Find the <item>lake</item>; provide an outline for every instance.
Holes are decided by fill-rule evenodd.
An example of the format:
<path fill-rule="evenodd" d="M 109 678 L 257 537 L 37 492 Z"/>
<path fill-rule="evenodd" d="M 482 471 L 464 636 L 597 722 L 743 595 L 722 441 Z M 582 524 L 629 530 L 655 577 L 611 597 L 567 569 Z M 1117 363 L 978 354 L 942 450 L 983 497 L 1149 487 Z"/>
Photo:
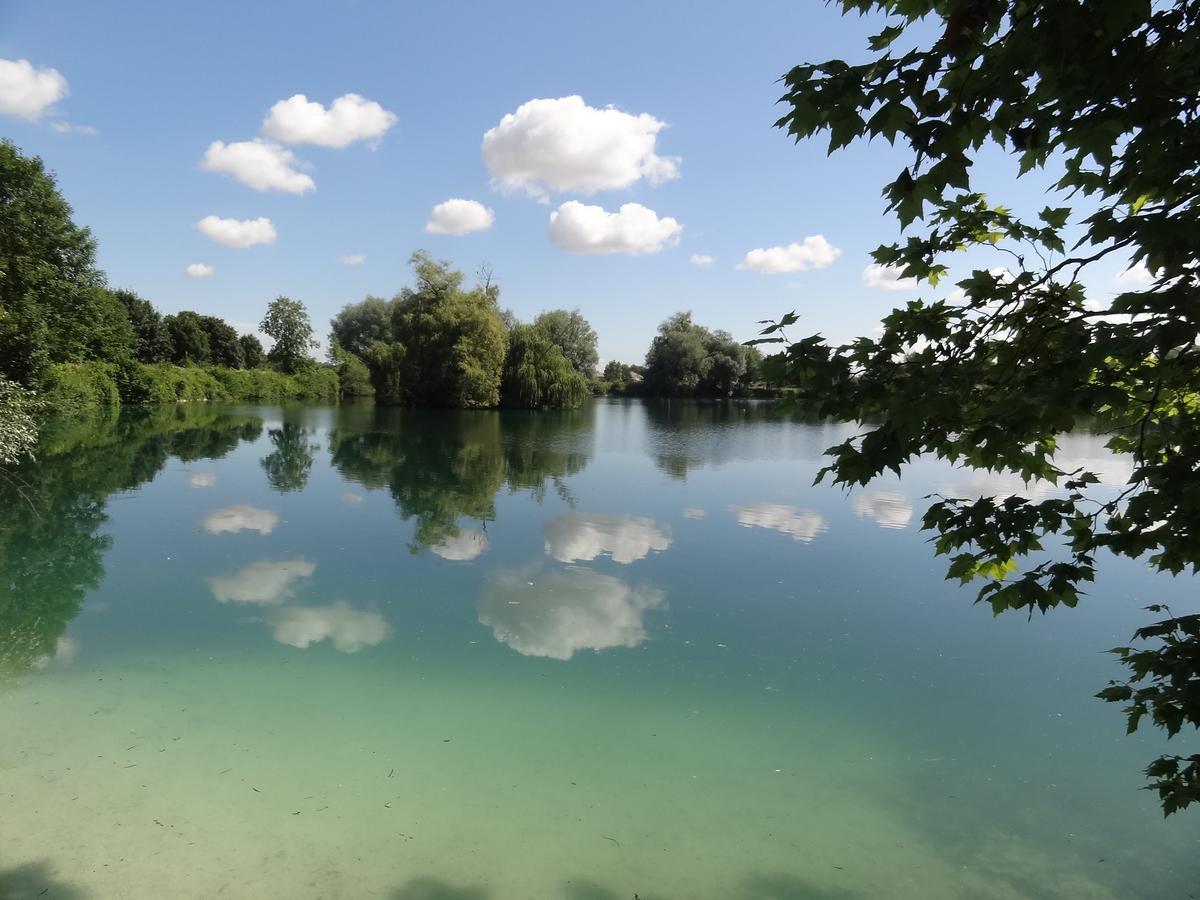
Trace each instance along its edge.
<path fill-rule="evenodd" d="M 1165 821 L 1139 770 L 1169 744 L 1149 728 L 1127 738 L 1119 709 L 1092 696 L 1123 671 L 1106 649 L 1126 642 L 1151 601 L 1196 610 L 1195 582 L 1151 574 L 1140 561 L 1109 560 L 1078 609 L 996 617 L 945 574 L 919 526 L 927 494 L 1008 495 L 1024 485 L 921 460 L 904 475 L 851 493 L 812 483 L 824 451 L 850 429 L 780 417 L 769 404 L 595 402 L 576 412 L 411 412 L 362 405 L 274 407 L 194 405 L 55 423 L 34 463 L 0 489 L 0 897 L 378 897 L 393 900 L 505 900 L 509 898 L 813 900 L 1196 897 L 1200 876 L 1200 817 L 1189 810 Z M 1130 471 L 1091 435 L 1063 438 L 1063 465 L 1092 465 L 1110 492 Z"/>

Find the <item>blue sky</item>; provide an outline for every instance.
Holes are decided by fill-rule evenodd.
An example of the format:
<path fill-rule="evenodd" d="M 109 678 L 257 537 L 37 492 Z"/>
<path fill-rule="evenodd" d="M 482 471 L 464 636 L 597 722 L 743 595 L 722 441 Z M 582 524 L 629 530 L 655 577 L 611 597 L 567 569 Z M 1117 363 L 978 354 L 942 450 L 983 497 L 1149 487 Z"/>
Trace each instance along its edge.
<path fill-rule="evenodd" d="M 502 289 L 501 302 L 526 319 L 544 309 L 580 307 L 599 333 L 601 358 L 640 362 L 660 320 L 690 308 L 698 321 L 748 339 L 757 320 L 797 309 L 802 330 L 840 339 L 871 331 L 887 310 L 916 293 L 869 287 L 863 277 L 871 248 L 900 234 L 894 219 L 884 216 L 879 190 L 905 163 L 887 144 L 860 145 L 827 159 L 823 140 L 797 145 L 774 127 L 781 76 L 792 64 L 835 57 L 861 60 L 872 23 L 820 3 L 474 3 L 412 4 L 326 0 L 318 3 L 146 2 L 98 3 L 4 0 L 0 4 L 0 61 L 28 61 L 35 76 L 56 69 L 69 92 L 40 109 L 9 104 L 0 131 L 54 170 L 79 222 L 92 227 L 111 286 L 132 288 L 167 312 L 188 308 L 222 316 L 249 330 L 277 294 L 303 300 L 322 336 L 331 314 L 368 294 L 390 296 L 411 281 L 407 260 L 420 247 L 471 272 L 486 261 Z M 380 114 L 394 125 L 339 148 L 309 142 L 282 113 L 265 133 L 263 123 L 276 103 L 303 93 L 318 122 L 337 97 L 360 95 L 362 123 L 313 133 L 326 142 L 379 128 Z M 210 145 L 257 141 L 289 164 L 279 189 L 259 191 L 225 171 L 202 168 Z M 491 227 L 459 235 L 426 232 L 434 206 L 453 198 L 473 200 L 492 211 Z M 771 273 L 738 266 L 752 250 L 783 247 L 818 236 L 838 254 L 817 247 L 805 270 Z M 195 226 L 208 216 L 238 220 L 270 219 L 275 241 L 236 249 L 213 241 Z M 1007 162 L 988 159 L 977 174 L 1009 205 L 1041 207 L 1043 178 L 1014 188 Z M 608 149 L 633 140 L 651 147 L 622 170 Z M 485 134 L 509 114 L 518 115 L 497 139 L 491 169 L 481 150 Z M 650 233 L 630 219 L 609 220 L 626 203 L 652 210 Z M 557 143 L 536 144 L 554 124 L 567 129 Z M 193 263 L 213 267 L 210 277 L 188 277 Z M 558 210 L 560 229 L 552 241 L 548 219 Z M 713 257 L 706 267 L 689 262 L 693 254 Z M 366 256 L 360 266 L 340 261 L 350 255 Z M 561 100 L 581 96 L 584 112 Z M 609 105 L 626 116 L 598 116 Z M 589 160 L 608 172 L 584 172 Z M 535 99 L 559 102 L 524 108 Z"/>

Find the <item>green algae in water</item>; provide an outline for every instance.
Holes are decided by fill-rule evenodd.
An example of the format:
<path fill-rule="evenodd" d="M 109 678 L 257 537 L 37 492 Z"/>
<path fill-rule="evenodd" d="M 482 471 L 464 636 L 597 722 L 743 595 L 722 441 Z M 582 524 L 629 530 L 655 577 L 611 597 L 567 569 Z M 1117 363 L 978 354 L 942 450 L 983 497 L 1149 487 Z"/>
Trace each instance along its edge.
<path fill-rule="evenodd" d="M 1153 577 L 1135 564 L 1112 561 L 1087 604 L 1037 621 L 992 616 L 947 582 L 918 530 L 922 497 L 934 490 L 1006 493 L 1021 487 L 922 462 L 905 480 L 850 495 L 810 486 L 822 449 L 838 440 L 839 428 L 782 420 L 761 404 L 596 404 L 572 413 L 412 413 L 361 406 L 264 408 L 192 406 L 60 424 L 4 500 L 0 538 L 0 897 L 385 897 L 406 900 L 701 898 L 833 900 L 876 898 L 1104 898 L 1184 896 L 1195 887 L 1199 826 L 1185 813 L 1164 822 L 1138 771 L 1160 746 L 1151 732 L 1125 738 L 1119 715 L 1091 697 L 1116 669 L 1102 651 L 1130 633 L 1148 596 L 1191 608 L 1187 581 Z M 1069 439 L 1067 453 L 1104 462 L 1106 480 L 1120 484 L 1124 466 L 1088 436 Z"/>

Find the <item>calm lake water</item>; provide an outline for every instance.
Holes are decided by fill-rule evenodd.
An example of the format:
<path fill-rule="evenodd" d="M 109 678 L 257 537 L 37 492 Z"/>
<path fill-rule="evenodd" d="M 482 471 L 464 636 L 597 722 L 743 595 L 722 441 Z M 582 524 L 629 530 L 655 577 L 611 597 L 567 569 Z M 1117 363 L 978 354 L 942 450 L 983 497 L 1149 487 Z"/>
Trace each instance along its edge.
<path fill-rule="evenodd" d="M 945 574 L 918 527 L 926 494 L 1004 495 L 1023 486 L 922 462 L 903 478 L 849 493 L 811 484 L 823 451 L 848 430 L 778 418 L 766 404 L 597 403 L 574 413 L 420 413 L 359 406 L 165 408 L 55 426 L 38 460 L 0 491 L 0 897 L 389 898 L 393 900 L 668 900 L 877 900 L 881 898 L 1186 898 L 1200 895 L 1200 816 L 1190 811 L 1164 821 L 1139 771 L 1165 744 L 1150 730 L 1128 738 L 1118 709 L 1091 696 L 1121 671 L 1106 649 L 1126 641 L 1151 601 L 1196 610 L 1194 581 L 1151 575 L 1139 561 L 1111 561 L 1079 609 L 996 619 Z M 1064 440 L 1067 466 L 1090 464 L 1114 485 L 1129 471 L 1088 435 Z"/>

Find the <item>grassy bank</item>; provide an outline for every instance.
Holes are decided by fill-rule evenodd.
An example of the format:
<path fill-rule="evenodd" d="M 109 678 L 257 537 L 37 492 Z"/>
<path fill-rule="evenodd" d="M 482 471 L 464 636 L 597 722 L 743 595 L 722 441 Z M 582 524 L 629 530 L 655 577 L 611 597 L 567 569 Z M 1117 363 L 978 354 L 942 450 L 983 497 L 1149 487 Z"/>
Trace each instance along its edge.
<path fill-rule="evenodd" d="M 135 364 L 120 367 L 109 363 L 92 362 L 77 364 L 57 364 L 50 366 L 43 377 L 39 397 L 49 409 L 64 412 L 91 408 L 116 407 L 122 404 L 145 404 L 202 401 L 241 401 L 280 402 L 296 400 L 336 400 L 339 395 L 338 375 L 333 369 L 314 365 L 291 375 L 264 368 L 239 370 L 213 366 L 209 367 Z"/>

